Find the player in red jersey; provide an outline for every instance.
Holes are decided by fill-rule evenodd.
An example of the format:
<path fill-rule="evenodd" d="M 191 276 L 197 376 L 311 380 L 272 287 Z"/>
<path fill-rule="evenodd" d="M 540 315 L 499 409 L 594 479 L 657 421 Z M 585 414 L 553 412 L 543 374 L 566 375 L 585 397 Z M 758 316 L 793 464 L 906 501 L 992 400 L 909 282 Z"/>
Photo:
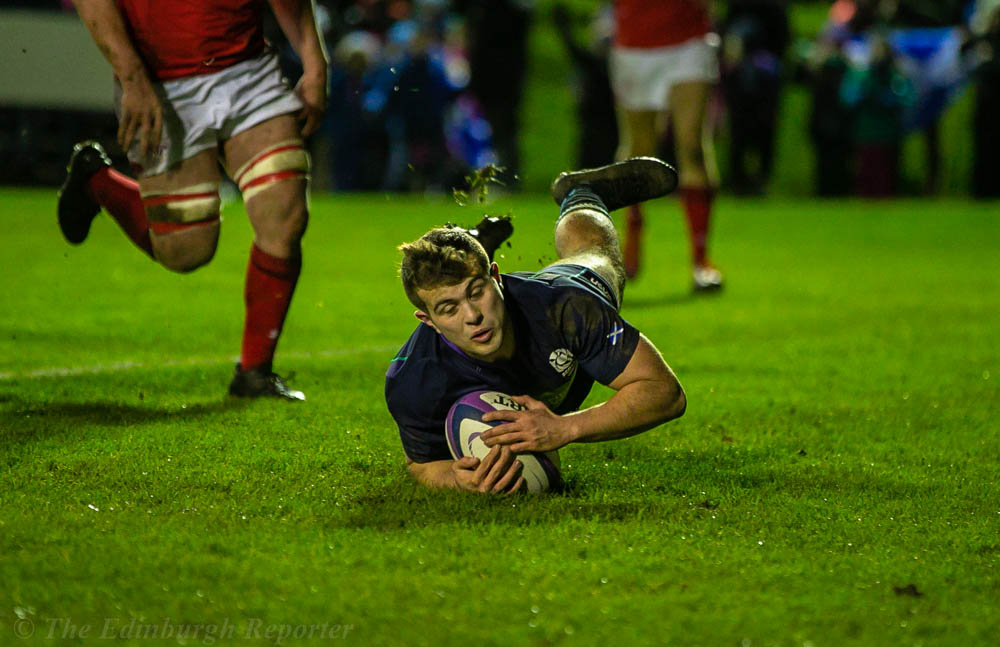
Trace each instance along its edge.
<path fill-rule="evenodd" d="M 59 224 L 67 241 L 78 245 L 87 237 L 93 218 L 104 208 L 143 252 L 170 270 L 187 273 L 209 262 L 216 251 L 220 226 L 220 165 L 240 188 L 255 235 L 247 271 L 244 296 L 246 311 L 241 356 L 228 392 L 236 397 L 270 396 L 303 401 L 303 393 L 291 389 L 271 370 L 274 352 L 301 269 L 301 241 L 308 219 L 306 197 L 309 161 L 302 138 L 317 130 L 326 104 L 327 58 L 315 24 L 312 0 L 267 0 L 282 30 L 303 62 L 303 76 L 293 91 L 282 77 L 275 56 L 263 38 L 263 0 L 204 0 L 200 2 L 157 2 L 153 0 L 75 0 L 78 12 L 115 73 L 118 143 L 126 150 L 139 178 L 135 181 L 114 171 L 103 149 L 94 141 L 76 145 L 59 198 Z"/>
<path fill-rule="evenodd" d="M 706 249 L 709 219 L 714 193 L 707 166 L 703 133 L 709 93 L 719 77 L 716 47 L 713 43 L 708 11 L 708 0 L 615 0 L 617 32 L 610 63 L 611 78 L 619 113 L 620 146 L 617 157 L 624 159 L 636 156 L 655 156 L 658 139 L 658 117 L 669 109 L 680 176 L 680 195 L 690 231 L 692 249 L 693 283 L 695 290 L 719 289 L 722 284 L 721 274 L 710 264 Z M 642 216 L 638 205 L 633 205 L 628 215 L 624 253 L 627 274 L 633 278 L 639 270 L 639 247 Z"/>

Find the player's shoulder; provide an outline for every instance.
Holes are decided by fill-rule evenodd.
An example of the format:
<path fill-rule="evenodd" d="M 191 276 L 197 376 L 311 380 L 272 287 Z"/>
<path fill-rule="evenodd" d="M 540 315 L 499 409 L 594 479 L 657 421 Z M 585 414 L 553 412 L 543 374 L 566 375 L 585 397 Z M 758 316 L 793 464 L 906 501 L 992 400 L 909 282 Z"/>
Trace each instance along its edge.
<path fill-rule="evenodd" d="M 517 298 L 525 298 L 548 302 L 554 302 L 565 298 L 575 286 L 562 281 L 560 276 L 555 276 L 543 271 L 537 272 L 518 272 L 503 275 L 505 279 L 507 291 Z"/>
<path fill-rule="evenodd" d="M 439 335 L 427 325 L 420 324 L 390 362 L 386 372 L 385 387 L 385 397 L 390 410 L 394 412 L 401 408 L 411 409 L 435 402 L 446 395 L 450 387 L 450 373 L 446 368 L 447 360 L 441 352 Z"/>
<path fill-rule="evenodd" d="M 438 351 L 436 341 L 437 333 L 426 324 L 418 324 L 410 336 L 391 361 L 386 372 L 387 383 L 393 380 L 398 381 L 424 369 L 436 361 Z"/>
<path fill-rule="evenodd" d="M 505 300 L 509 306 L 527 320 L 550 320 L 554 312 L 560 308 L 560 302 L 566 299 L 566 290 L 550 281 L 539 277 L 537 273 L 525 272 L 518 272 L 504 275 L 504 286 Z"/>
<path fill-rule="evenodd" d="M 392 360 L 386 372 L 384 392 L 387 409 L 401 429 L 425 429 L 433 421 L 443 421 L 450 403 L 458 398 L 464 385 L 468 380 L 467 368 L 458 359 L 458 355 L 446 347 L 438 334 L 428 326 L 420 324 Z"/>
<path fill-rule="evenodd" d="M 508 281 L 509 291 L 518 303 L 536 304 L 548 311 L 570 307 L 587 309 L 604 305 L 610 306 L 614 298 L 609 286 L 585 268 L 572 266 L 559 266 L 532 273 L 522 272 L 507 275 L 514 280 Z"/>

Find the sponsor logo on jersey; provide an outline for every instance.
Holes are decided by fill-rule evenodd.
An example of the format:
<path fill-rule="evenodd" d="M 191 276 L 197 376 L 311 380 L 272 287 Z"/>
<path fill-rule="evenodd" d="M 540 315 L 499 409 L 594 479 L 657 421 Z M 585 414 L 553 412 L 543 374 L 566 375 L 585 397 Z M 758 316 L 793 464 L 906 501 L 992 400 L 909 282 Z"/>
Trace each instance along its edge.
<path fill-rule="evenodd" d="M 568 376 L 572 371 L 574 367 L 574 355 L 567 349 L 561 348 L 554 351 L 550 354 L 549 361 L 550 365 L 562 376 Z"/>
<path fill-rule="evenodd" d="M 587 276 L 586 280 L 597 289 L 603 295 L 609 300 L 613 302 L 612 296 L 609 292 L 605 285 L 601 281 L 596 278 L 592 276 Z"/>

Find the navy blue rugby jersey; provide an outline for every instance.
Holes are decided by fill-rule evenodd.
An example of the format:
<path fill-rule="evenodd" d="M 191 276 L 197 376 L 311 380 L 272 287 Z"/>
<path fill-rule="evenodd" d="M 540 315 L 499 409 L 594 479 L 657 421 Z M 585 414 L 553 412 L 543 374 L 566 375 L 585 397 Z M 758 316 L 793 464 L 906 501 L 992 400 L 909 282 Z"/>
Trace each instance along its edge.
<path fill-rule="evenodd" d="M 417 462 L 451 459 L 445 436 L 445 421 L 451 405 L 465 394 L 486 388 L 514 395 L 527 394 L 545 403 L 558 415 L 576 410 L 586 398 L 595 380 L 606 385 L 622 374 L 637 347 L 639 332 L 619 316 L 613 293 L 602 278 L 583 266 L 559 265 L 534 273 L 503 274 L 503 290 L 507 315 L 513 322 L 515 353 L 511 360 L 489 363 L 473 359 L 421 322 L 391 363 L 386 374 L 385 395 L 389 411 L 397 423 L 404 450 L 410 459 Z"/>

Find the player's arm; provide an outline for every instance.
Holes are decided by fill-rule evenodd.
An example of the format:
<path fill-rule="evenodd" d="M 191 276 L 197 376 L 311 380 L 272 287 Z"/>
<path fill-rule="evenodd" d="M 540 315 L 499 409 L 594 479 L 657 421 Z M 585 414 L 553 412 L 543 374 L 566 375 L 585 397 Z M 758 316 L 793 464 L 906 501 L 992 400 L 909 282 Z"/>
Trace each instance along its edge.
<path fill-rule="evenodd" d="M 317 130 L 326 107 L 327 95 L 327 69 L 328 59 L 323 42 L 318 33 L 314 13 L 313 0 L 268 0 L 282 31 L 301 60 L 303 67 L 303 74 L 296 87 L 296 91 L 305 105 L 299 117 L 302 122 L 302 135 L 308 136 Z"/>
<path fill-rule="evenodd" d="M 485 493 L 509 493 L 519 491 L 524 487 L 525 481 L 521 474 L 523 464 L 515 459 L 513 454 L 508 448 L 495 448 L 482 461 L 473 457 L 464 457 L 458 460 L 443 460 L 420 463 L 413 461 L 407 457 L 407 464 L 411 473 L 417 481 L 426 486 L 436 488 L 448 488 Z"/>
<path fill-rule="evenodd" d="M 570 442 L 585 442 L 609 440 L 632 436 L 682 416 L 686 408 L 686 396 L 677 378 L 654 345 L 641 333 L 636 349 L 624 371 L 608 385 L 617 392 L 608 401 L 578 412 L 567 414 L 564 418 L 571 424 Z"/>
<path fill-rule="evenodd" d="M 138 136 L 141 154 L 145 156 L 159 148 L 163 114 L 162 104 L 155 93 L 147 70 L 126 29 L 124 20 L 115 0 L 74 0 L 77 10 L 98 48 L 109 62 L 115 75 L 122 87 L 121 114 L 117 136 L 118 143 L 125 150 L 129 149 L 133 140 Z"/>
<path fill-rule="evenodd" d="M 508 446 L 516 453 L 527 451 L 549 451 L 573 442 L 591 442 L 625 438 L 642 432 L 683 415 L 686 407 L 686 400 L 683 390 L 676 377 L 653 344 L 641 334 L 636 348 L 622 373 L 607 385 L 617 392 L 607 401 L 584 410 L 560 416 L 554 413 L 543 403 L 528 396 L 517 396 L 513 399 L 526 407 L 526 411 L 497 411 L 484 414 L 483 421 L 507 421 L 485 432 L 481 437 L 487 446 Z"/>

